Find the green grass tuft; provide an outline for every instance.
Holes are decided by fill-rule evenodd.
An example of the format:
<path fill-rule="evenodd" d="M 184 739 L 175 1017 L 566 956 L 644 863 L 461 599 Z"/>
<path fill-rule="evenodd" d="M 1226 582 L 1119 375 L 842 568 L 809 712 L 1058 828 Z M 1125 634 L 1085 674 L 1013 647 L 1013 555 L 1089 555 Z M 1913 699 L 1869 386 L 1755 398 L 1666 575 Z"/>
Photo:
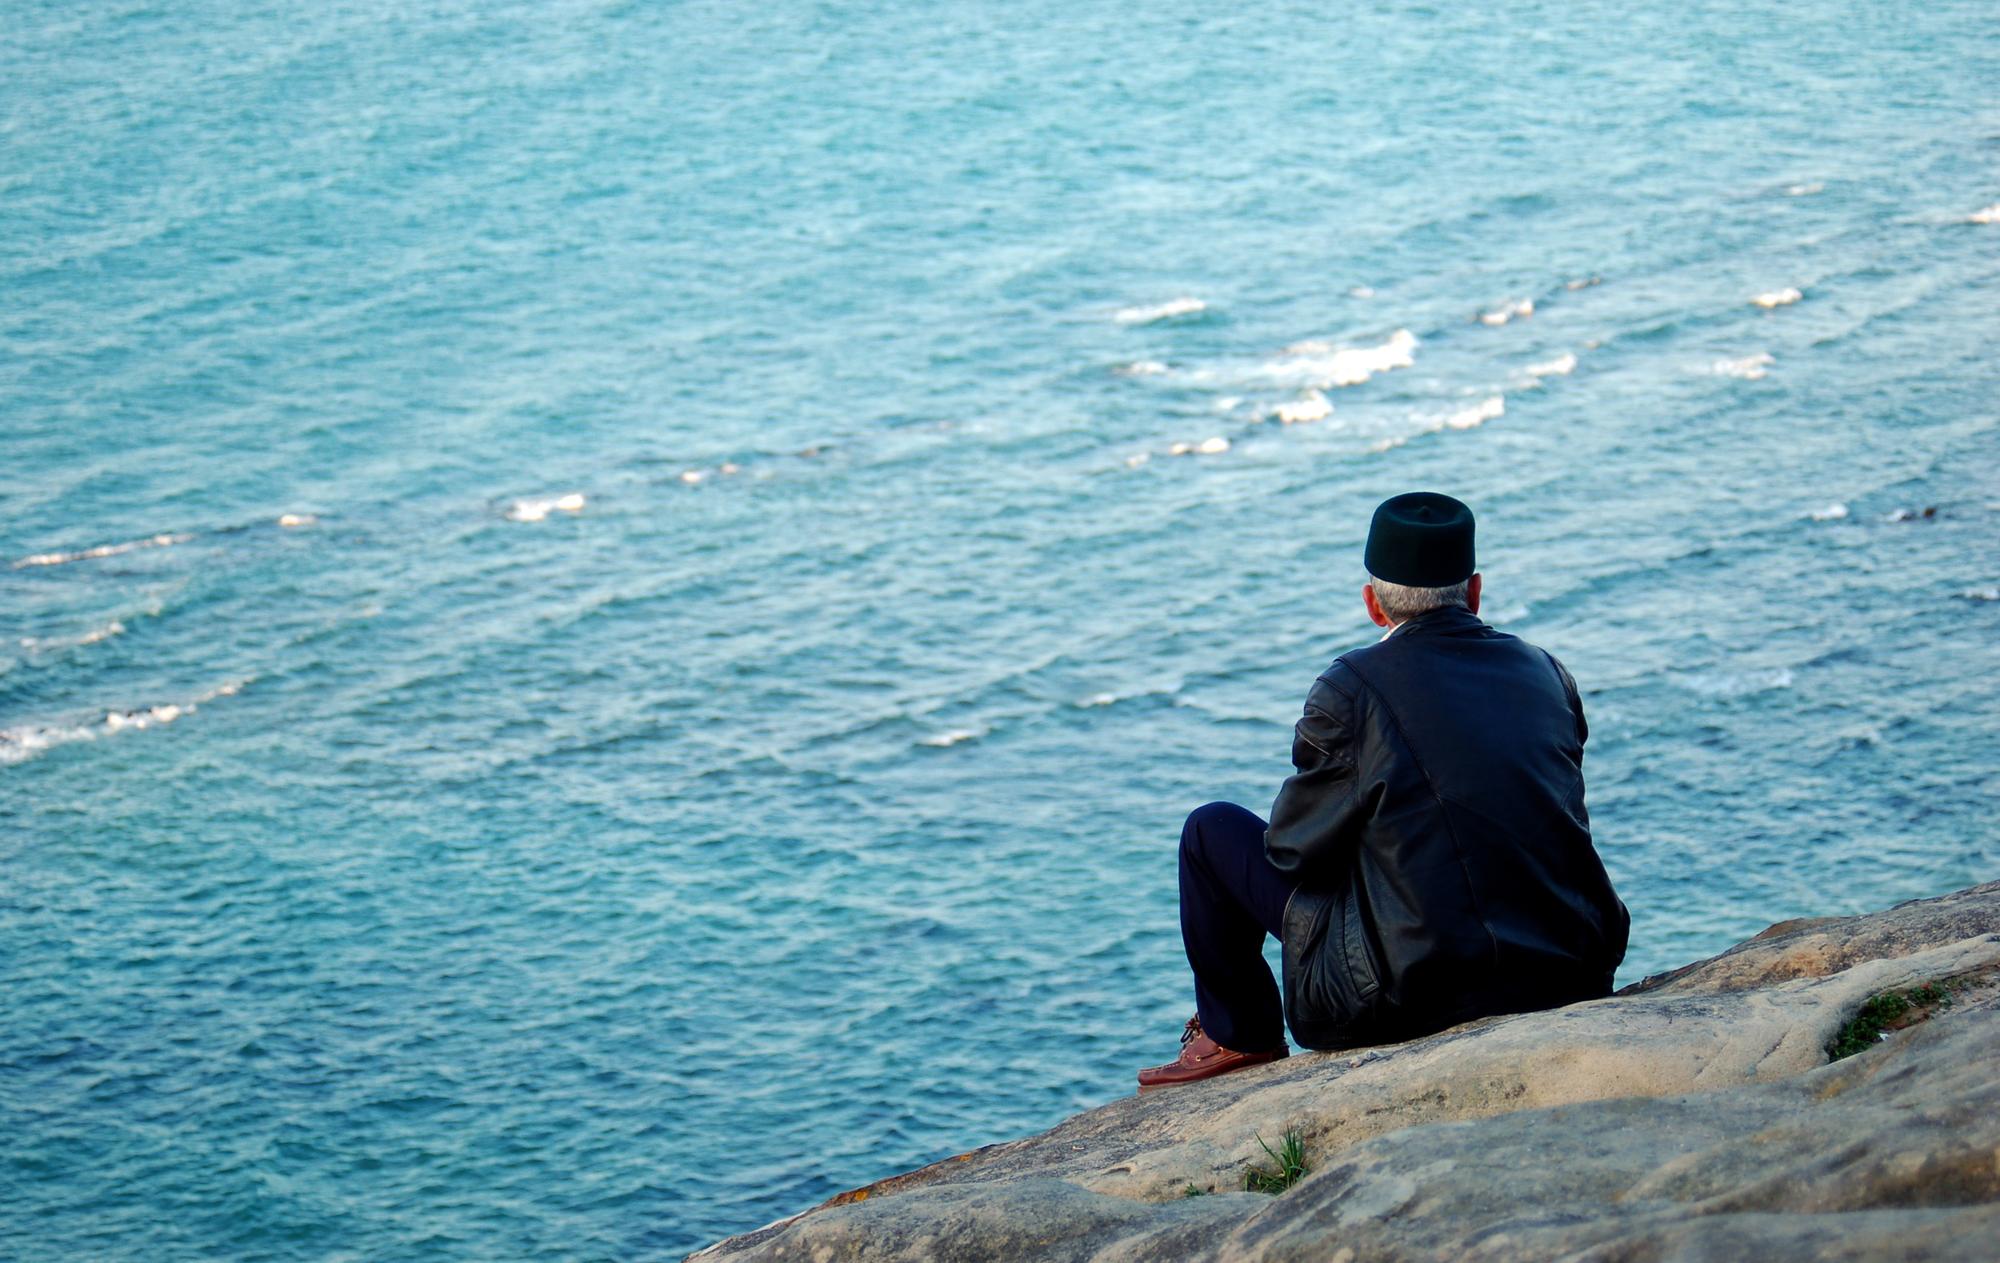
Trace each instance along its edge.
<path fill-rule="evenodd" d="M 1183 1198 L 1190 1198 L 1204 1196 L 1208 1194 L 1208 1190 L 1200 1188 L 1192 1182 L 1189 1182 L 1183 1191 Z"/>
<path fill-rule="evenodd" d="M 1927 1010 L 1947 1007 L 1952 1003 L 1949 991 L 1942 984 L 1927 984 L 1906 991 L 1881 993 L 1866 1000 L 1853 1018 L 1846 1022 L 1826 1046 L 1829 1061 L 1836 1061 L 1866 1050 L 1879 1042 L 1887 1031 L 1909 1024 L 1905 1019 L 1916 1013 L 1916 1021 L 1928 1016 Z"/>
<path fill-rule="evenodd" d="M 1274 1165 L 1270 1168 L 1253 1166 L 1245 1174 L 1245 1189 L 1273 1195 L 1281 1194 L 1295 1185 L 1308 1171 L 1304 1150 L 1303 1139 L 1298 1129 L 1288 1129 L 1282 1136 L 1279 1148 L 1275 1151 L 1258 1135 L 1258 1142 Z"/>

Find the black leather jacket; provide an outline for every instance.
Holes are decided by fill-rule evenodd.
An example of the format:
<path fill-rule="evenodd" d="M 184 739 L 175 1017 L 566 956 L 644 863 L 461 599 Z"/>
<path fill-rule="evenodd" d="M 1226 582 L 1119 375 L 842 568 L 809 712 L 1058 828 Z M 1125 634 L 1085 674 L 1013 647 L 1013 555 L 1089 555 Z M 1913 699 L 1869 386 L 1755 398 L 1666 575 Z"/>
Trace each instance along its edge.
<path fill-rule="evenodd" d="M 1410 1038 L 1479 1016 L 1550 1007 L 1606 995 L 1627 943 L 1629 919 L 1590 840 L 1581 764 L 1587 729 L 1574 681 L 1552 655 L 1457 608 L 1408 619 L 1388 639 L 1342 655 L 1314 682 L 1295 732 L 1294 767 L 1275 801 L 1264 846 L 1272 863 L 1300 884 L 1285 909 L 1282 940 L 1285 1008 L 1294 1037 L 1305 1048 L 1343 1048 Z"/>

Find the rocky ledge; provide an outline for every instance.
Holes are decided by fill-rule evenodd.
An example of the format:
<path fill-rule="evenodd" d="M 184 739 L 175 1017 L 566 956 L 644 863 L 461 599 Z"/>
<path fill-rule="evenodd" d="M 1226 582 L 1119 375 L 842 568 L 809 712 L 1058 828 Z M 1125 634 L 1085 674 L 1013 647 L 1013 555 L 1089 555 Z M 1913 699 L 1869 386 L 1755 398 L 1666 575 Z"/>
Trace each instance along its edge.
<path fill-rule="evenodd" d="M 2000 881 L 1871 915 L 1782 923 L 1714 958 L 1640 982 L 1601 1002 L 1472 1023 L 1406 1044 L 1293 1058 L 1199 1084 L 1118 1100 L 1029 1139 L 994 1145 L 856 1190 L 792 1218 L 706 1248 L 691 1259 L 886 1260 L 1388 1260 L 1943 1259 L 1988 1262 L 2000 1257 Z M 1288 1132 L 1302 1148 L 1307 1173 L 1279 1195 L 1242 1191 Z M 1831 1061 L 1829 1048 L 1863 1050 Z"/>

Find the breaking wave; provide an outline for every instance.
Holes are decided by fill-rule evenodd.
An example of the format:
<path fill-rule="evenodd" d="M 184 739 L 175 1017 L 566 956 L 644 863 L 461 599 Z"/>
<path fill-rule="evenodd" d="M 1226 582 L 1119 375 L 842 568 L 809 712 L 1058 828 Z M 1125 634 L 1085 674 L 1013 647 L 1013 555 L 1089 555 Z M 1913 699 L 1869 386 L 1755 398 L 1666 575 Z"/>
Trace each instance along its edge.
<path fill-rule="evenodd" d="M 1183 296 L 1153 305 L 1128 307 L 1115 312 L 1113 319 L 1120 324 L 1146 324 L 1207 311 L 1207 303 L 1197 298 Z"/>
<path fill-rule="evenodd" d="M 238 693 L 250 680 L 229 681 L 182 703 L 169 703 L 129 710 L 106 711 L 100 719 L 73 723 L 25 724 L 0 729 L 0 765 L 18 764 L 57 746 L 104 738 L 122 733 L 164 726 L 196 713 L 199 708 L 217 699 Z"/>
<path fill-rule="evenodd" d="M 506 509 L 504 516 L 509 520 L 519 522 L 539 522 L 544 520 L 553 512 L 580 513 L 588 501 L 582 493 L 571 492 L 548 498 L 524 498 L 516 500 Z"/>
<path fill-rule="evenodd" d="M 1289 425 L 1318 421 L 1332 414 L 1333 408 L 1322 391 L 1312 388 L 1300 399 L 1279 404 L 1273 413 L 1281 423 Z"/>
<path fill-rule="evenodd" d="M 1478 317 L 1479 322 L 1490 327 L 1504 326 L 1514 319 L 1522 319 L 1532 316 L 1535 311 L 1535 305 L 1532 299 L 1522 299 L 1505 303 L 1499 307 L 1482 313 Z"/>
<path fill-rule="evenodd" d="M 975 740 L 985 735 L 988 730 L 983 728 L 964 728 L 950 730 L 922 738 L 918 744 L 935 748 L 947 748 L 968 741 Z"/>
<path fill-rule="evenodd" d="M 1398 329 L 1384 342 L 1375 346 L 1345 347 L 1319 341 L 1301 342 L 1285 348 L 1282 356 L 1261 366 L 1256 375 L 1263 380 L 1313 389 L 1324 389 L 1360 385 L 1380 373 L 1412 366 L 1419 339 L 1407 329 Z"/>
<path fill-rule="evenodd" d="M 16 560 L 11 566 L 15 569 L 58 565 L 119 555 L 146 549 L 170 547 L 190 540 L 195 537 L 190 533 L 163 533 L 143 539 L 67 552 L 54 552 L 35 554 Z"/>
<path fill-rule="evenodd" d="M 124 621 L 115 619 L 88 632 L 72 636 L 46 637 L 23 637 L 19 639 L 20 647 L 29 650 L 48 650 L 79 647 L 102 642 L 122 634 L 128 629 Z"/>
<path fill-rule="evenodd" d="M 1782 668 L 1736 672 L 1697 672 L 1682 674 L 1676 678 L 1682 686 L 1699 695 L 1715 698 L 1735 698 L 1763 692 L 1791 688 L 1795 678 L 1792 669 Z"/>
<path fill-rule="evenodd" d="M 1504 396 L 1495 395 L 1487 398 L 1477 405 L 1450 413 L 1441 420 L 1446 429 L 1471 429 L 1505 414 Z"/>
<path fill-rule="evenodd" d="M 1765 351 L 1753 355 L 1732 359 L 1717 360 L 1712 363 L 1709 371 L 1715 375 L 1748 380 L 1759 380 L 1766 376 L 1768 368 L 1775 363 L 1774 357 Z"/>

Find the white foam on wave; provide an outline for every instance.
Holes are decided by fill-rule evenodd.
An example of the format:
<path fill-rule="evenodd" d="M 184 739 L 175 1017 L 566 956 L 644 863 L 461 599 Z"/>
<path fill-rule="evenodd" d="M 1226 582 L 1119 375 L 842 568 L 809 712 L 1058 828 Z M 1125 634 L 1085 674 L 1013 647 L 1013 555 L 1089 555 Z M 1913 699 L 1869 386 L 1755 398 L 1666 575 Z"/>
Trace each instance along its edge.
<path fill-rule="evenodd" d="M 1826 186 L 1823 182 L 1815 181 L 1790 185 L 1785 190 L 1786 196 L 1797 197 L 1811 196 L 1823 192 Z"/>
<path fill-rule="evenodd" d="M 696 486 L 714 477 L 730 478 L 743 473 L 745 468 L 735 461 L 725 461 L 712 469 L 692 468 L 681 471 L 676 477 L 679 482 L 688 486 Z M 751 475 L 756 478 L 769 478 L 769 471 L 758 470 Z M 948 423 L 941 423 L 939 428 L 948 428 Z"/>
<path fill-rule="evenodd" d="M 145 549 L 170 547 L 190 540 L 195 537 L 190 533 L 163 533 L 143 539 L 67 552 L 53 552 L 30 555 L 11 563 L 14 569 L 67 564 L 79 561 L 119 555 Z"/>
<path fill-rule="evenodd" d="M 1143 451 L 1126 456 L 1125 463 L 1128 468 L 1138 468 L 1148 463 L 1151 458 L 1151 454 Z"/>
<path fill-rule="evenodd" d="M 1493 395 L 1474 406 L 1453 412 L 1445 416 L 1441 421 L 1445 427 L 1459 430 L 1474 428 L 1489 420 L 1497 419 L 1505 414 L 1504 396 Z"/>
<path fill-rule="evenodd" d="M 508 520 L 530 523 L 543 521 L 553 512 L 580 513 L 588 501 L 582 493 L 571 492 L 548 498 L 524 498 L 514 501 L 504 513 Z"/>
<path fill-rule="evenodd" d="M 1365 285 L 1353 286 L 1348 292 L 1350 296 L 1359 299 L 1369 299 L 1375 297 L 1377 292 L 1373 287 Z"/>
<path fill-rule="evenodd" d="M 1713 375 L 1749 380 L 1760 380 L 1766 376 L 1768 368 L 1775 363 L 1774 357 L 1765 351 L 1748 356 L 1714 361 L 1709 370 Z"/>
<path fill-rule="evenodd" d="M 1565 353 L 1549 361 L 1529 365 L 1525 371 L 1529 376 L 1538 378 L 1548 376 L 1565 376 L 1571 374 L 1577 366 L 1578 360 L 1574 353 Z"/>
<path fill-rule="evenodd" d="M 80 726 L 43 726 L 29 724 L 0 729 L 0 765 L 18 764 L 56 746 L 82 740 L 92 740 L 99 734 L 94 727 Z"/>
<path fill-rule="evenodd" d="M 946 748 L 966 741 L 975 740 L 985 735 L 988 730 L 984 728 L 955 729 L 925 737 L 920 742 L 923 746 L 938 748 Z"/>
<path fill-rule="evenodd" d="M 1844 503 L 1834 502 L 1813 511 L 1809 514 L 1810 520 L 1822 522 L 1843 520 L 1849 516 L 1849 509 Z"/>
<path fill-rule="evenodd" d="M 1767 310 L 1800 302 L 1803 297 L 1802 291 L 1794 286 L 1760 293 L 1751 298 L 1750 302 L 1754 305 Z"/>
<path fill-rule="evenodd" d="M 2000 587 L 1966 589 L 1960 594 L 1963 599 L 1981 602 L 2000 602 Z"/>
<path fill-rule="evenodd" d="M 1372 346 L 1339 346 L 1321 341 L 1305 341 L 1285 348 L 1280 359 L 1261 365 L 1257 375 L 1266 380 L 1313 389 L 1341 388 L 1362 384 L 1379 373 L 1412 366 L 1419 341 L 1408 329 L 1397 329 L 1385 342 Z"/>
<path fill-rule="evenodd" d="M 1207 311 L 1207 305 L 1203 300 L 1188 296 L 1181 296 L 1158 304 L 1122 308 L 1115 313 L 1113 319 L 1119 324 L 1146 324 Z"/>
<path fill-rule="evenodd" d="M 1175 698 L 1181 686 L 1176 682 L 1163 685 L 1135 689 L 1129 692 L 1101 691 L 1074 700 L 1070 705 L 1077 709 L 1099 709 L 1130 702 L 1162 697 Z M 1188 704 L 1175 699 L 1175 706 Z"/>
<path fill-rule="evenodd" d="M 170 723 L 193 710 L 192 705 L 185 708 L 177 704 L 165 704 L 128 712 L 108 712 L 103 722 L 107 730 L 114 732 L 129 728 L 140 729 Z"/>
<path fill-rule="evenodd" d="M 1768 670 L 1735 672 L 1693 673 L 1681 676 L 1679 682 L 1691 691 L 1704 696 L 1719 698 L 1734 698 L 1762 692 L 1790 688 L 1794 682 L 1794 674 L 1791 669 L 1781 667 Z"/>
<path fill-rule="evenodd" d="M 1967 217 L 1967 222 L 1971 224 L 1984 225 L 2000 224 L 2000 203 L 1995 203 L 1973 213 Z"/>
<path fill-rule="evenodd" d="M 1162 362 L 1153 360 L 1138 360 L 1120 366 L 1113 371 L 1116 375 L 1130 377 L 1144 377 L 1164 375 L 1170 371 L 1168 365 Z"/>
<path fill-rule="evenodd" d="M 75 641 L 79 645 L 87 645 L 97 643 L 122 634 L 126 631 L 126 625 L 120 620 L 114 619 L 105 625 L 84 634 Z"/>
<path fill-rule="evenodd" d="M 1274 414 L 1280 422 L 1286 425 L 1308 423 L 1324 419 L 1332 414 L 1333 408 L 1323 392 L 1317 389 L 1311 389 L 1300 399 L 1279 404 Z"/>
<path fill-rule="evenodd" d="M 1231 449 L 1231 441 L 1223 436 L 1213 436 L 1197 443 L 1178 441 L 1169 446 L 1168 455 L 1173 456 L 1196 455 L 1215 455 L 1225 453 Z"/>
<path fill-rule="evenodd" d="M 246 678 L 227 682 L 182 703 L 167 703 L 130 710 L 107 711 L 101 719 L 91 722 L 64 724 L 26 724 L 0 729 L 0 765 L 17 764 L 57 746 L 82 741 L 90 741 L 128 731 L 138 731 L 168 725 L 195 713 L 200 707 L 217 699 L 238 693 L 250 680 Z"/>
<path fill-rule="evenodd" d="M 127 629 L 123 621 L 114 619 L 105 625 L 75 636 L 59 637 L 23 637 L 18 641 L 22 648 L 32 650 L 42 650 L 80 647 L 102 642 L 124 633 Z"/>
<path fill-rule="evenodd" d="M 1503 326 L 1515 319 L 1524 319 L 1533 315 L 1535 310 L 1535 303 L 1530 299 L 1520 299 L 1504 303 L 1499 307 L 1480 314 L 1477 318 L 1479 322 L 1491 327 Z"/>
<path fill-rule="evenodd" d="M 1380 438 L 1369 444 L 1369 451 L 1379 454 L 1401 447 L 1419 436 L 1438 433 L 1448 429 L 1468 430 L 1505 415 L 1505 397 L 1495 393 L 1477 404 L 1447 412 L 1414 415 L 1412 429 Z"/>

